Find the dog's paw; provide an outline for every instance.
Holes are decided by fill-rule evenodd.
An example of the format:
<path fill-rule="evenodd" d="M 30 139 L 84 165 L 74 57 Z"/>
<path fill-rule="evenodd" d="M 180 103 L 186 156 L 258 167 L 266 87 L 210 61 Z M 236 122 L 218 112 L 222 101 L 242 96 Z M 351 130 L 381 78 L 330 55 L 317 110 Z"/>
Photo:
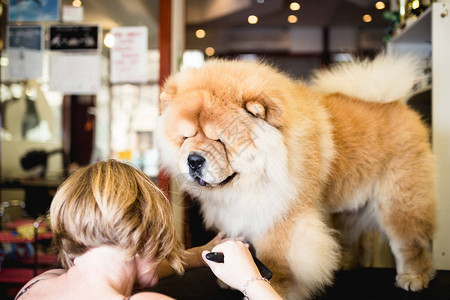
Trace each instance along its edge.
<path fill-rule="evenodd" d="M 429 281 L 429 280 L 428 276 L 415 274 L 398 274 L 396 277 L 396 286 L 397 286 L 407 291 L 411 291 L 415 292 L 423 290 L 423 289 L 428 287 Z"/>

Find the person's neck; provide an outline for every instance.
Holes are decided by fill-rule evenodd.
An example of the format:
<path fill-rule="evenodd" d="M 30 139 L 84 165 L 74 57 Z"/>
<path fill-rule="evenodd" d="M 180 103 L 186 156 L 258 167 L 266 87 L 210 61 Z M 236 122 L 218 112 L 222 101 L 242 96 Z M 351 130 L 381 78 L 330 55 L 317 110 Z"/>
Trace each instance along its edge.
<path fill-rule="evenodd" d="M 126 256 L 126 252 L 122 249 L 112 246 L 103 246 L 89 250 L 84 254 L 74 259 L 74 264 L 68 271 L 68 276 L 80 276 L 90 282 L 94 283 L 107 289 L 110 288 L 123 295 L 131 295 L 132 290 L 136 279 L 136 265 L 134 259 Z"/>

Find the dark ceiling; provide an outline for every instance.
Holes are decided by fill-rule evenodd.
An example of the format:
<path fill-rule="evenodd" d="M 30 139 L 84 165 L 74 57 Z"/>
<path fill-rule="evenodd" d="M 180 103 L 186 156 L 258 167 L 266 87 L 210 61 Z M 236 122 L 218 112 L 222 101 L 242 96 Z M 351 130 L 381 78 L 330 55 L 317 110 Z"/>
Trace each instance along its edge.
<path fill-rule="evenodd" d="M 248 1 L 249 5 L 243 9 L 219 18 L 203 22 L 199 22 L 191 21 L 189 17 L 190 7 L 201 7 L 201 2 L 204 6 L 212 0 L 187 0 L 188 12 L 188 26 L 221 27 L 240 26 L 249 25 L 247 21 L 247 17 L 252 14 L 258 16 L 259 20 L 257 25 L 262 26 L 283 26 L 290 25 L 287 21 L 287 16 L 293 14 L 297 16 L 299 21 L 292 26 L 334 26 L 338 25 L 357 26 L 374 26 L 385 25 L 386 23 L 382 16 L 384 10 L 377 10 L 374 4 L 378 1 L 370 0 L 308 0 L 304 1 L 300 0 L 295 1 L 301 5 L 301 9 L 297 11 L 290 11 L 289 6 L 292 1 L 280 0 L 266 0 L 259 4 L 257 0 Z M 369 24 L 363 23 L 362 16 L 369 13 L 373 17 L 373 21 Z M 388 8 L 388 1 L 384 0 Z M 225 2 L 222 0 L 216 0 L 214 1 Z"/>
<path fill-rule="evenodd" d="M 208 45 L 218 49 L 224 48 L 223 41 L 228 45 L 239 38 L 247 41 L 252 38 L 251 32 L 260 37 L 266 35 L 266 39 L 272 39 L 274 44 L 281 40 L 286 45 L 292 44 L 292 34 L 296 34 L 302 30 L 314 28 L 321 30 L 333 28 L 343 28 L 354 31 L 357 46 L 362 45 L 376 46 L 382 43 L 384 32 L 389 25 L 382 15 L 389 8 L 389 2 L 384 0 L 386 8 L 382 10 L 375 9 L 376 0 L 296 0 L 302 7 L 297 11 L 292 11 L 288 8 L 293 1 L 281 0 L 244 0 L 240 1 L 234 0 L 187 0 L 187 29 L 186 40 L 188 49 L 205 49 Z M 200 28 L 206 30 L 207 34 L 206 38 L 202 39 L 195 38 L 195 31 Z M 259 18 L 257 24 L 248 24 L 248 15 L 255 15 Z M 292 24 L 288 23 L 287 19 L 289 15 L 296 15 L 299 22 Z M 226 7 L 230 10 L 227 14 L 221 15 L 214 8 Z M 293 52 L 280 44 L 280 45 L 274 47 L 274 51 Z M 373 18 L 371 22 L 365 23 L 362 17 L 368 13 Z M 257 51 L 262 52 L 266 44 L 261 41 L 255 42 L 263 46 Z M 278 30 L 279 36 L 275 35 Z M 234 10 L 229 8 L 235 6 Z M 228 7 L 224 3 L 229 3 Z M 226 40 L 227 36 L 231 40 Z"/>
<path fill-rule="evenodd" d="M 385 10 L 377 10 L 375 6 L 376 0 L 296 0 L 301 6 L 300 10 L 294 12 L 289 9 L 289 4 L 293 1 L 278 0 L 186 0 L 186 45 L 188 49 L 204 49 L 205 45 L 215 46 L 215 40 L 220 38 L 217 33 L 233 35 L 247 29 L 263 32 L 267 30 L 290 30 L 294 27 L 298 29 L 311 27 L 328 28 L 339 26 L 351 27 L 361 31 L 366 30 L 378 31 L 380 36 L 389 23 L 383 18 L 383 13 L 389 6 L 388 0 L 384 0 L 387 7 Z M 157 48 L 158 34 L 158 0 L 83 0 L 85 22 L 100 23 L 106 32 L 115 26 L 138 26 L 143 25 L 149 27 L 149 48 Z M 200 40 L 192 37 L 197 28 L 202 28 L 208 31 L 207 39 Z M 253 14 L 259 17 L 258 24 L 250 25 L 247 21 L 248 16 Z M 288 24 L 287 17 L 291 14 L 298 16 L 298 22 L 294 24 Z M 372 22 L 364 23 L 361 17 L 369 13 L 372 17 Z M 62 4 L 71 5 L 72 0 L 62 0 Z"/>

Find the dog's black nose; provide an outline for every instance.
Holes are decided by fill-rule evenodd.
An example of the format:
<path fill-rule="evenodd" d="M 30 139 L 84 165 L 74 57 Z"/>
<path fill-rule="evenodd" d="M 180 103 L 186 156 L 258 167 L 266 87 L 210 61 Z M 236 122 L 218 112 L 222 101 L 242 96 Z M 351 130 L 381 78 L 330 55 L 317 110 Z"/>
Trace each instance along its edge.
<path fill-rule="evenodd" d="M 188 165 L 191 170 L 194 171 L 198 170 L 202 168 L 205 162 L 205 158 L 204 158 L 201 156 L 196 154 L 192 154 L 188 156 Z"/>

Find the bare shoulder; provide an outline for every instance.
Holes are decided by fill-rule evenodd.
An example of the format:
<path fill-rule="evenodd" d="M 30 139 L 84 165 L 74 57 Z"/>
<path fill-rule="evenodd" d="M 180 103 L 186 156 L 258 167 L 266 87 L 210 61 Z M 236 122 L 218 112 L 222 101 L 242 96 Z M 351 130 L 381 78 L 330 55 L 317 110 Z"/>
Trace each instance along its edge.
<path fill-rule="evenodd" d="M 60 269 L 51 269 L 41 274 L 34 278 L 37 279 L 46 279 L 60 276 L 61 275 L 66 273 L 67 271 L 68 270 Z"/>
<path fill-rule="evenodd" d="M 51 269 L 53 270 L 49 270 L 35 277 L 26 283 L 19 292 L 19 294 L 25 289 L 26 289 L 37 282 L 41 280 L 51 279 L 54 278 L 58 277 L 63 274 L 66 273 L 66 270 L 60 269 Z"/>
<path fill-rule="evenodd" d="M 156 300 L 174 300 L 174 299 L 165 295 L 157 293 L 151 292 L 139 292 L 141 293 L 134 294 L 131 298 L 131 300 L 151 300 L 149 299 Z"/>

